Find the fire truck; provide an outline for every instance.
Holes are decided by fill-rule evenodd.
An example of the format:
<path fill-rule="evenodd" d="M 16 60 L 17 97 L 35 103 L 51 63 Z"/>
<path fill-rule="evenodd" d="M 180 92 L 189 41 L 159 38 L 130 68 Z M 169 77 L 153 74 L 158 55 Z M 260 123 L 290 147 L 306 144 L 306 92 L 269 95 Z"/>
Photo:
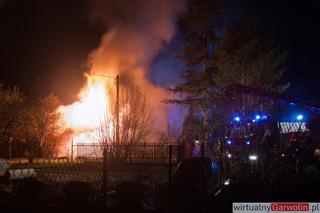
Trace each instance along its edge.
<path fill-rule="evenodd" d="M 266 161 L 267 158 L 278 158 L 282 161 L 294 161 L 297 170 L 305 165 L 313 163 L 319 159 L 320 148 L 320 105 L 319 103 L 295 97 L 246 86 L 235 84 L 225 88 L 224 93 L 232 109 L 234 116 L 230 122 L 226 124 L 224 138 L 221 139 L 221 157 L 227 160 L 248 163 L 252 164 L 256 162 Z M 245 95 L 257 98 L 264 101 L 272 102 L 273 108 L 277 108 L 278 112 L 273 111 L 265 112 L 258 111 L 252 112 L 250 116 L 241 114 L 241 102 L 236 99 L 242 95 Z"/>

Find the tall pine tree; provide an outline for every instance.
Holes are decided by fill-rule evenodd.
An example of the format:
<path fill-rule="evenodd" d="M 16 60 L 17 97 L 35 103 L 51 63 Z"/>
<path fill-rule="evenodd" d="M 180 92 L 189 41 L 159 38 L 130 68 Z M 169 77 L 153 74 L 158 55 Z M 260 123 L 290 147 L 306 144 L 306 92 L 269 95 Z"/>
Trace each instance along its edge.
<path fill-rule="evenodd" d="M 220 16 L 220 6 L 218 1 L 214 0 L 199 0 L 195 1 L 192 1 L 187 12 L 182 17 L 180 22 L 181 30 L 183 37 L 183 45 L 178 56 L 185 64 L 184 69 L 181 74 L 181 76 L 186 82 L 176 86 L 171 90 L 174 92 L 181 92 L 187 94 L 186 98 L 182 100 L 171 100 L 171 102 L 201 106 L 204 105 L 205 97 L 208 90 L 213 81 L 211 79 L 214 70 L 212 64 L 210 63 L 213 56 L 213 46 L 216 40 L 215 32 L 215 26 Z"/>
<path fill-rule="evenodd" d="M 215 28 L 221 13 L 220 1 L 216 0 L 198 0 L 196 1 L 191 1 L 188 11 L 183 15 L 180 24 L 182 33 L 184 36 L 184 44 L 178 56 L 185 64 L 185 69 L 181 74 L 181 76 L 186 82 L 173 87 L 172 91 L 176 93 L 183 93 L 186 95 L 184 99 L 180 100 L 170 100 L 169 103 L 188 104 L 189 106 L 189 119 L 199 120 L 195 117 L 202 117 L 202 129 L 194 134 L 193 139 L 199 139 L 205 143 L 208 143 L 209 124 L 208 122 L 210 89 L 213 83 L 214 66 L 210 63 L 213 56 L 213 47 L 216 40 Z M 187 122 L 187 124 L 199 123 L 200 122 Z M 200 128 L 192 128 L 196 130 Z"/>
<path fill-rule="evenodd" d="M 240 19 L 224 31 L 215 49 L 215 54 L 212 60 L 215 65 L 216 71 L 215 73 L 214 84 L 220 88 L 224 88 L 233 84 L 239 84 L 250 87 L 262 89 L 275 92 L 283 92 L 290 84 L 281 82 L 283 74 L 285 70 L 284 66 L 286 61 L 286 51 L 281 50 L 275 43 L 270 33 L 265 30 L 259 30 L 251 19 L 243 15 Z M 245 116 L 251 114 L 255 111 L 263 111 L 267 112 L 272 106 L 271 102 L 262 100 L 262 98 L 256 98 L 246 95 L 239 95 L 238 97 L 239 113 Z"/>

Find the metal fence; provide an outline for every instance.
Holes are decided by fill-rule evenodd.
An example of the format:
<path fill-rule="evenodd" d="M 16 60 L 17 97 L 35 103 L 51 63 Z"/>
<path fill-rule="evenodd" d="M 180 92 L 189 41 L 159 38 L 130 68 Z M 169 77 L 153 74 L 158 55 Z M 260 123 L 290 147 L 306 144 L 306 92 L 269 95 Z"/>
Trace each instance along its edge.
<path fill-rule="evenodd" d="M 145 144 L 123 145 L 103 145 L 95 143 L 90 144 L 86 143 L 79 143 L 72 146 L 72 159 L 99 159 L 103 158 L 103 152 L 106 148 L 109 158 L 116 158 L 121 159 L 127 163 L 146 163 L 150 164 L 163 163 L 168 163 L 170 155 L 173 163 L 177 163 L 183 156 L 183 151 L 179 145 L 172 145 L 150 144 Z M 170 146 L 172 150 L 172 153 L 169 153 L 170 149 L 169 148 Z"/>
<path fill-rule="evenodd" d="M 68 185 L 75 182 L 86 183 L 90 185 L 90 193 L 89 200 L 94 204 L 98 204 L 105 201 L 106 192 L 114 189 L 119 182 L 128 181 L 135 181 L 142 177 L 148 177 L 152 179 L 156 185 L 166 184 L 170 181 L 171 173 L 181 157 L 180 146 L 176 145 L 160 145 L 152 144 L 110 147 L 103 147 L 96 144 L 78 144 L 73 147 L 74 151 L 73 159 L 60 158 L 54 159 L 34 159 L 33 164 L 29 164 L 26 160 L 22 159 L 18 160 L 11 160 L 10 170 L 15 170 L 33 168 L 36 174 L 36 179 L 44 185 L 44 191 L 42 194 L 42 198 L 46 205 L 55 206 L 62 205 L 66 199 L 65 190 Z M 19 188 L 18 179 L 14 180 L 7 179 L 0 182 L 0 189 L 8 189 L 8 193 L 15 193 L 15 189 Z M 112 157 L 114 150 L 120 153 L 121 160 Z M 9 201 L 3 203 L 10 203 Z"/>

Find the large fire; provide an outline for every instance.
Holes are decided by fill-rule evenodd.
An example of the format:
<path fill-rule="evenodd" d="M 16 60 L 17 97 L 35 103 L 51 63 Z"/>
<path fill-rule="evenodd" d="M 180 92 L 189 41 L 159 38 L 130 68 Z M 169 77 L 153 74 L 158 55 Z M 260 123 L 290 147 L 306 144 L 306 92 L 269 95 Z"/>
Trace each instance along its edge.
<path fill-rule="evenodd" d="M 97 76 L 86 74 L 87 82 L 86 86 L 82 88 L 79 94 L 79 100 L 71 105 L 65 106 L 60 107 L 60 111 L 63 117 L 65 129 L 72 129 L 73 133 L 72 139 L 74 144 L 81 143 L 96 143 L 101 140 L 99 132 L 103 123 L 108 122 L 112 122 L 111 115 L 110 99 L 107 94 L 105 82 L 104 80 Z M 109 125 L 110 127 L 113 125 Z"/>
<path fill-rule="evenodd" d="M 115 103 L 115 83 L 111 89 L 105 84 L 107 79 L 94 75 L 87 75 L 88 82 L 80 92 L 78 101 L 70 105 L 60 107 L 60 111 L 63 116 L 65 128 L 71 130 L 74 143 L 92 143 L 101 141 L 101 124 L 103 128 L 104 142 L 116 141 L 120 143 L 141 141 L 149 134 L 156 140 L 157 135 L 161 135 L 167 130 L 167 106 L 159 102 L 167 98 L 167 93 L 164 89 L 150 81 L 148 71 L 155 58 L 165 44 L 170 42 L 175 33 L 175 21 L 179 13 L 184 11 L 186 5 L 184 0 L 170 0 L 136 1 L 119 0 L 115 1 L 89 1 L 92 6 L 92 21 L 104 27 L 106 31 L 102 37 L 99 46 L 89 55 L 88 64 L 92 70 L 101 74 L 113 75 L 118 74 L 129 78 L 133 86 L 131 89 L 125 82 L 125 87 L 120 87 L 120 106 Z M 150 126 L 154 126 L 151 133 Z M 139 91 L 143 95 L 138 95 Z"/>

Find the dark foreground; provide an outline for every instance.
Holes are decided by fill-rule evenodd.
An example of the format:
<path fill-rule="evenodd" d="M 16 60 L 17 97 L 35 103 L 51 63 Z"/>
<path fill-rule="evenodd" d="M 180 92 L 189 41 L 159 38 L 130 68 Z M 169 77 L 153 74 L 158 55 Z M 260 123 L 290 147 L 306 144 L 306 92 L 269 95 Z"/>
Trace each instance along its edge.
<path fill-rule="evenodd" d="M 217 184 L 220 176 L 211 171 L 211 164 L 208 159 L 208 168 L 206 173 L 202 173 L 197 164 L 203 162 L 196 159 L 190 161 L 192 166 L 179 171 L 176 166 L 172 167 L 172 178 L 169 179 L 170 173 L 168 165 L 157 164 L 131 165 L 118 169 L 121 167 L 113 168 L 107 175 L 108 184 L 104 186 L 101 163 L 84 163 L 33 165 L 37 173 L 37 177 L 18 180 L 1 179 L 0 186 L 0 208 L 3 213 L 5 209 L 23 211 L 29 210 L 43 212 L 53 210 L 57 211 L 88 212 L 232 212 L 232 202 L 239 202 L 316 202 L 320 202 L 320 168 L 319 163 L 301 169 L 299 173 L 289 173 L 276 177 L 264 178 L 265 182 L 261 182 L 261 177 L 250 173 L 237 177 L 230 177 L 230 183 L 226 185 Z M 207 178 L 205 182 L 201 181 L 203 177 Z M 274 176 L 280 173 L 274 172 Z"/>

